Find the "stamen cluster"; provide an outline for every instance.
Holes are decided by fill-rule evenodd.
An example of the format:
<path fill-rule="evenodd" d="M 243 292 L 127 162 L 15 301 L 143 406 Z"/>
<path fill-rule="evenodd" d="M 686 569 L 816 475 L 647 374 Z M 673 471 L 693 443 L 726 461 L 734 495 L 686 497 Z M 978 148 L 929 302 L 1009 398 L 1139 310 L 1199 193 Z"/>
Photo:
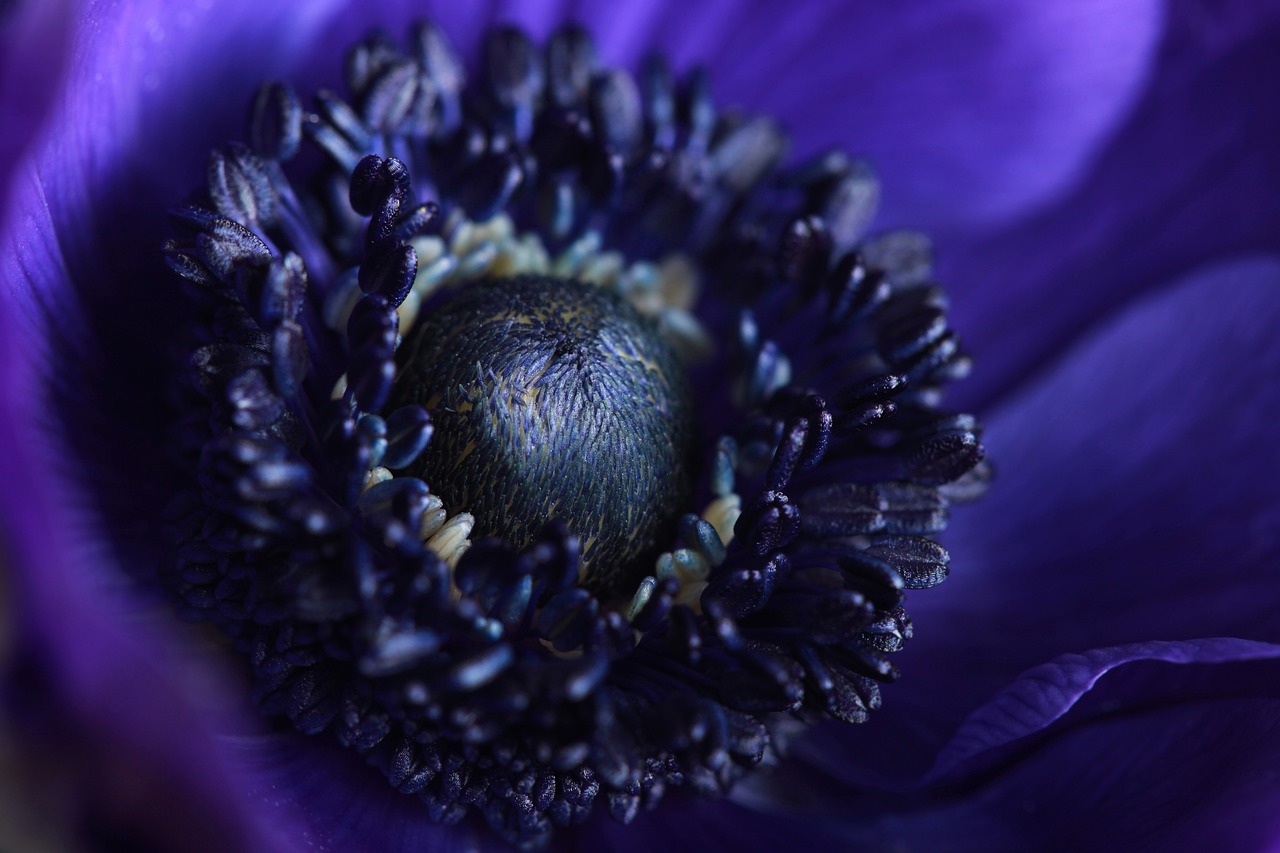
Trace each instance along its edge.
<path fill-rule="evenodd" d="M 945 579 L 948 554 L 930 538 L 946 525 L 949 501 L 979 493 L 987 473 L 974 419 L 941 411 L 941 385 L 968 370 L 931 275 L 928 241 L 911 232 L 866 237 L 879 189 L 867 166 L 836 152 L 784 169 L 786 139 L 771 121 L 718 111 L 700 71 L 679 82 L 660 58 L 648 61 L 637 76 L 601 68 L 588 35 L 569 26 L 538 47 L 518 28 L 497 28 L 485 39 L 477 84 L 437 28 L 418 26 L 405 52 L 381 36 L 356 45 L 346 63 L 348 98 L 321 91 L 309 109 L 286 84 L 264 85 L 253 102 L 248 145 L 231 144 L 211 154 L 205 191 L 172 216 L 177 235 L 164 251 L 193 296 L 192 374 L 179 453 L 195 476 L 173 507 L 179 555 L 162 580 L 190 615 L 218 624 L 248 661 L 262 709 L 359 751 L 439 821 L 457 821 L 473 809 L 513 842 L 537 847 L 555 827 L 584 821 L 597 805 L 626 822 L 677 784 L 719 795 L 750 769 L 775 763 L 795 728 L 827 717 L 861 723 L 898 672 L 888 658 L 912 635 L 903 595 Z M 701 461 L 693 504 L 670 509 L 680 532 L 633 595 L 607 599 L 578 584 L 581 542 L 553 517 L 525 548 L 496 539 L 471 540 L 466 506 L 448 507 L 410 469 L 432 440 L 433 421 L 420 405 L 391 406 L 404 335 L 449 292 L 492 277 L 551 273 L 617 290 L 663 326 L 687 362 L 700 406 Z"/>

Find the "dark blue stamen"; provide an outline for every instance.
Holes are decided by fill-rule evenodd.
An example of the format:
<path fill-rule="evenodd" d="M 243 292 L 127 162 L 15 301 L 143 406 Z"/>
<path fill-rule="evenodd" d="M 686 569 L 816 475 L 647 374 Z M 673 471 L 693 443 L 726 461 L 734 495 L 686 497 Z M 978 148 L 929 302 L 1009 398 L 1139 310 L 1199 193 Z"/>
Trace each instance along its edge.
<path fill-rule="evenodd" d="M 218 624 L 246 659 L 261 708 L 358 751 L 436 820 L 453 823 L 475 813 L 511 842 L 532 849 L 598 810 L 628 822 L 675 786 L 718 796 L 749 771 L 778 763 L 792 734 L 818 718 L 864 722 L 898 672 L 889 659 L 912 636 L 905 601 L 948 576 L 949 555 L 931 539 L 946 526 L 951 502 L 979 495 L 990 476 L 974 419 L 940 410 L 942 386 L 969 370 L 936 286 L 927 238 L 906 232 L 867 236 L 880 188 L 869 166 L 837 151 L 786 167 L 787 138 L 772 121 L 717 110 L 705 72 L 676 76 L 661 58 L 648 59 L 638 77 L 603 68 L 589 35 L 570 25 L 541 46 L 516 27 L 497 28 L 485 41 L 473 76 L 438 28 L 415 26 L 405 51 L 385 36 L 356 44 L 346 61 L 347 96 L 320 91 L 307 106 L 287 84 L 267 83 L 252 101 L 247 146 L 231 142 L 210 155 L 202 201 L 175 211 L 164 257 L 191 293 L 191 387 L 176 390 L 188 408 L 174 445 L 192 474 L 174 503 L 175 561 L 160 579 L 184 613 Z M 608 399 L 572 395 L 605 336 L 623 327 L 607 350 L 634 367 Z M 541 311 L 543 353 L 520 364 L 502 360 L 519 326 Z M 457 429 L 461 413 L 491 411 L 507 395 L 540 403 Z M 681 363 L 678 333 L 695 327 L 709 342 L 698 365 Z M 690 387 L 697 410 L 667 421 L 648 415 L 684 404 L 659 382 Z M 700 295 L 678 287 L 666 264 L 695 269 Z M 452 489 L 452 464 L 470 456 L 473 467 Z M 522 411 L 547 428 L 531 446 Z M 495 451 L 486 430 L 511 441 Z"/>

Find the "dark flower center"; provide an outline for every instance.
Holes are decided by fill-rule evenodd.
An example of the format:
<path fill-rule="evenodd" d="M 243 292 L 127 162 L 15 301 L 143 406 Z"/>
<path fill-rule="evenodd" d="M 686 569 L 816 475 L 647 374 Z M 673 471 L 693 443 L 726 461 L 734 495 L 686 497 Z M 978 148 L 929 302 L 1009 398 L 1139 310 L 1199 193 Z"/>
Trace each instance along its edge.
<path fill-rule="evenodd" d="M 464 508 L 475 517 L 474 536 L 497 536 L 524 548 L 550 519 L 561 518 L 582 540 L 581 585 L 603 594 L 632 591 L 674 532 L 674 520 L 689 499 L 692 406 L 683 368 L 656 328 L 620 297 L 596 285 L 550 277 L 524 276 L 470 286 L 433 311 L 407 343 L 398 383 L 402 403 L 418 403 L 430 412 L 436 432 L 410 474 L 422 477 L 448 506 Z"/>
<path fill-rule="evenodd" d="M 187 615 L 217 623 L 244 656 L 261 709 L 354 749 L 440 822 L 478 814 L 506 838 L 530 849 L 600 810 L 627 822 L 678 786 L 712 797 L 784 754 L 791 734 L 816 720 L 865 721 L 898 671 L 891 658 L 913 634 L 905 599 L 946 579 L 949 555 L 932 540 L 947 524 L 949 503 L 979 494 L 988 476 L 974 418 L 942 409 L 943 387 L 969 369 L 932 274 L 929 240 L 910 231 L 867 235 L 879 190 L 869 167 L 838 152 L 783 166 L 787 139 L 772 121 L 717 110 L 702 72 L 680 78 L 657 56 L 635 74 L 601 68 L 590 37 L 569 24 L 540 46 L 519 29 L 498 26 L 486 37 L 475 77 L 436 27 L 416 26 L 404 50 L 383 35 L 355 44 L 346 62 L 347 97 L 321 90 L 308 105 L 286 84 L 265 84 L 252 103 L 248 140 L 212 152 L 204 191 L 176 211 L 165 257 L 191 293 L 191 385 L 174 391 L 186 404 L 173 449 L 191 475 L 173 504 L 176 556 L 159 578 Z"/>

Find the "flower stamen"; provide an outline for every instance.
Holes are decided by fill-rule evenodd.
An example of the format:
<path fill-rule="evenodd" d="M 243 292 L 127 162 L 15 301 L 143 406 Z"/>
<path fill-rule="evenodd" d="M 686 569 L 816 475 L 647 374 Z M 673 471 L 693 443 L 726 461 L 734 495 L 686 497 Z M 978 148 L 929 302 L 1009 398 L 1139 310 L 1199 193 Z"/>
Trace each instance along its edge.
<path fill-rule="evenodd" d="M 248 146 L 232 144 L 213 153 L 202 202 L 177 210 L 165 256 L 192 293 L 192 386 L 177 448 L 193 476 L 175 503 L 176 560 L 160 580 L 189 614 L 218 623 L 248 662 L 260 706 L 308 733 L 325 733 L 367 758 L 439 822 L 477 813 L 506 838 L 531 849 L 600 807 L 623 822 L 658 804 L 669 786 L 720 795 L 751 769 L 776 763 L 794 733 L 819 718 L 863 722 L 898 671 L 889 658 L 912 635 L 904 598 L 945 578 L 949 556 L 934 542 L 953 500 L 977 495 L 988 474 L 974 419 L 940 410 L 943 386 L 969 369 L 932 278 L 927 240 L 915 234 L 866 235 L 879 189 L 868 167 L 841 154 L 783 167 L 787 139 L 772 121 L 718 111 L 700 71 L 681 81 L 656 57 L 637 76 L 601 68 L 588 35 L 566 26 L 542 48 L 516 27 L 490 33 L 475 81 L 437 28 L 418 25 L 404 51 L 383 36 L 357 43 L 347 61 L 348 98 L 320 91 L 309 109 L 287 85 L 266 84 L 253 102 Z M 503 362 L 523 331 L 543 349 Z M 621 374 L 591 372 L 603 352 Z"/>

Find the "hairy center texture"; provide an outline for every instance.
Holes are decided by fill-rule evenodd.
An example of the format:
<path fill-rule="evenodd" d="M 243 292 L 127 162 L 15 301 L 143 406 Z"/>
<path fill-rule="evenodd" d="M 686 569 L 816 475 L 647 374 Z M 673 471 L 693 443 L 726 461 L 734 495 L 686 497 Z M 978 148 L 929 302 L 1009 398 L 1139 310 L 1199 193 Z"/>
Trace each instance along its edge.
<path fill-rule="evenodd" d="M 582 542 L 581 584 L 598 593 L 619 593 L 650 570 L 653 559 L 671 539 L 674 520 L 689 500 L 693 409 L 682 365 L 653 325 L 618 296 L 590 283 L 546 277 L 526 276 L 472 284 L 432 313 L 408 344 L 396 390 L 404 402 L 417 403 L 430 411 L 436 434 L 414 470 L 454 510 L 473 514 L 476 535 L 497 535 L 523 548 L 549 519 L 562 518 Z"/>

